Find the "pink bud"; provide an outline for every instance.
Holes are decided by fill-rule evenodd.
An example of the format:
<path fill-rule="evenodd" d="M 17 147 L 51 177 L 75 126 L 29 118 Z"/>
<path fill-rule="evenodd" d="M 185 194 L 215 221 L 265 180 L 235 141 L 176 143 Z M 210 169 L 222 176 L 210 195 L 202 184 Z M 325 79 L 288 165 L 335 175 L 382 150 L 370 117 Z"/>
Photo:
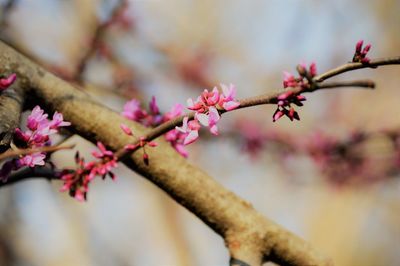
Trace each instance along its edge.
<path fill-rule="evenodd" d="M 293 92 L 292 91 L 288 91 L 282 94 L 277 97 L 278 100 L 285 100 L 292 96 L 293 94 Z"/>
<path fill-rule="evenodd" d="M 155 96 L 153 96 L 151 101 L 149 105 L 150 110 L 152 113 L 153 114 L 159 114 L 159 110 L 156 100 Z"/>
<path fill-rule="evenodd" d="M 152 147 L 156 147 L 159 145 L 155 142 L 149 141 L 151 142 L 146 143 L 148 144 L 148 146 Z"/>
<path fill-rule="evenodd" d="M 296 98 L 297 96 L 297 100 L 301 101 L 305 101 L 306 100 L 305 96 L 301 95 L 297 95 Z"/>
<path fill-rule="evenodd" d="M 317 71 L 315 62 L 314 62 L 312 63 L 311 64 L 309 68 L 310 74 L 312 77 L 313 77 L 317 75 Z"/>
<path fill-rule="evenodd" d="M 361 53 L 361 51 L 363 44 L 363 40 L 359 40 L 356 45 L 356 53 Z"/>
<path fill-rule="evenodd" d="M 371 44 L 369 44 L 365 46 L 362 52 L 363 54 L 367 54 L 369 51 L 371 47 Z"/>
<path fill-rule="evenodd" d="M 130 128 L 125 124 L 120 124 L 120 126 L 124 133 L 128 135 L 128 136 L 132 136 L 133 134 Z"/>
<path fill-rule="evenodd" d="M 139 146 L 137 145 L 132 144 L 128 144 L 124 146 L 124 149 L 128 151 L 133 150 L 134 150 Z"/>
<path fill-rule="evenodd" d="M 284 112 L 278 109 L 277 109 L 274 114 L 273 117 L 273 122 L 275 122 L 279 119 L 284 115 Z"/>

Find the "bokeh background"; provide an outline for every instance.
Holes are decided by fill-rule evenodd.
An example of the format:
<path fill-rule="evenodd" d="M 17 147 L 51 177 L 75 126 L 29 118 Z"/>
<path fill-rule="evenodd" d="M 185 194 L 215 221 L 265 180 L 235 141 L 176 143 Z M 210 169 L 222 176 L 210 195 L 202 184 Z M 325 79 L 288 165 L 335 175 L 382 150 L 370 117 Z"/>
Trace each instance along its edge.
<path fill-rule="evenodd" d="M 140 99 L 144 105 L 155 95 L 162 110 L 167 111 L 175 103 L 185 103 L 188 97 L 195 97 L 204 89 L 223 83 L 236 83 L 239 98 L 257 95 L 282 87 L 283 69 L 294 73 L 296 63 L 316 61 L 319 73 L 352 60 L 355 42 L 362 39 L 373 45 L 369 57 L 395 56 L 400 54 L 400 2 L 396 0 L 363 1 L 273 0 L 242 1 L 238 0 L 130 0 L 117 21 L 105 29 L 92 48 L 96 30 L 108 20 L 120 1 L 94 0 L 0 0 L 0 37 L 47 68 L 92 94 L 102 102 L 119 112 L 126 101 L 132 98 Z M 312 142 L 316 131 L 334 138 L 346 138 L 355 131 L 370 132 L 399 128 L 400 69 L 396 65 L 373 70 L 367 69 L 343 75 L 336 80 L 370 78 L 377 82 L 377 90 L 341 89 L 308 94 L 305 106 L 298 109 L 302 122 L 290 122 L 287 118 L 271 123 L 274 106 L 255 107 L 227 114 L 221 122 L 221 136 L 212 139 L 207 131 L 201 133 L 202 139 L 189 147 L 191 162 L 204 169 L 224 185 L 252 203 L 257 210 L 309 241 L 319 250 L 332 257 L 337 265 L 400 265 L 400 180 L 397 173 L 389 175 L 379 170 L 391 158 L 385 141 L 379 139 L 368 145 L 368 151 L 376 156 L 366 172 L 375 171 L 374 178 L 361 182 L 364 175 L 350 171 L 341 172 L 341 181 L 352 180 L 357 175 L 356 182 L 336 182 L 335 176 L 328 176 L 310 157 L 303 154 L 292 155 L 290 150 L 274 143 L 263 143 L 257 151 L 246 150 L 246 128 L 253 133 L 265 132 L 291 139 Z M 133 172 L 120 166 L 117 182 L 97 180 L 92 186 L 88 202 L 80 203 L 58 191 L 61 183 L 33 179 L 0 190 L 0 265 L 227 265 L 229 257 L 221 238 L 190 213 L 167 197 L 163 192 Z M 73 166 L 73 151 L 54 154 L 54 160 L 58 166 Z M 79 149 L 89 158 L 93 145 L 74 135 L 68 142 L 78 143 Z M 80 71 L 76 71 L 83 57 L 87 59 Z"/>

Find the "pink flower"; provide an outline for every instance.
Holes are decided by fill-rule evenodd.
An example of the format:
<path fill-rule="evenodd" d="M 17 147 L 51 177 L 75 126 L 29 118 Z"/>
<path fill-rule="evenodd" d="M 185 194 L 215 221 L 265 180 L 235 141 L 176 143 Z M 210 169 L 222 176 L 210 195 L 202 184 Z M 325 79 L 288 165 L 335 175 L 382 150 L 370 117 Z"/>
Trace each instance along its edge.
<path fill-rule="evenodd" d="M 123 112 L 121 114 L 125 117 L 131 120 L 138 122 L 147 127 L 154 127 L 160 125 L 163 120 L 163 118 L 161 114 L 157 105 L 155 97 L 153 96 L 151 101 L 149 104 L 150 111 L 148 112 L 140 107 L 140 104 L 138 100 L 134 99 L 133 99 L 125 104 Z"/>
<path fill-rule="evenodd" d="M 206 88 L 203 92 L 197 99 L 198 100 L 194 101 L 190 98 L 188 100 L 187 99 L 188 109 L 201 113 L 207 112 L 209 107 L 211 106 L 215 106 L 219 102 L 220 96 L 219 92 L 216 87 L 214 87 L 212 92 L 209 92 Z"/>
<path fill-rule="evenodd" d="M 33 131 L 38 129 L 39 125 L 44 126 L 48 124 L 48 120 L 47 119 L 48 115 L 43 113 L 45 112 L 39 107 L 41 106 L 35 106 L 32 111 L 27 120 L 27 127 L 31 130 Z"/>
<path fill-rule="evenodd" d="M 174 149 L 184 157 L 188 157 L 188 153 L 184 147 L 183 143 L 186 136 L 186 134 L 176 129 L 173 129 L 164 134 L 166 141 L 168 141 Z"/>
<path fill-rule="evenodd" d="M 21 167 L 24 166 L 35 167 L 36 165 L 41 166 L 45 165 L 45 161 L 44 160 L 46 156 L 46 155 L 39 152 L 40 153 L 35 153 L 26 155 L 19 159 L 19 164 Z"/>
<path fill-rule="evenodd" d="M 304 96 L 299 94 L 297 95 L 292 91 L 288 91 L 284 93 L 283 93 L 277 97 L 277 103 L 278 107 L 274 113 L 273 116 L 273 122 L 277 121 L 279 119 L 285 115 L 292 121 L 295 119 L 300 121 L 300 118 L 298 114 L 291 105 L 292 103 L 298 106 L 303 106 L 302 100 L 303 101 L 307 100 Z"/>
<path fill-rule="evenodd" d="M 0 90 L 4 90 L 6 89 L 14 83 L 17 77 L 15 73 L 12 74 L 7 77 L 1 78 L 0 79 Z"/>
<path fill-rule="evenodd" d="M 99 141 L 97 142 L 97 146 L 99 150 L 100 151 L 93 151 L 92 154 L 95 157 L 100 159 L 107 158 L 107 157 L 115 160 L 114 153 L 111 151 L 106 149 L 104 145 Z"/>
<path fill-rule="evenodd" d="M 293 87 L 293 88 L 298 86 L 298 82 L 294 76 L 288 72 L 286 71 L 284 71 L 283 74 L 284 74 L 283 87 L 285 88 L 289 87 Z"/>
<path fill-rule="evenodd" d="M 181 115 L 182 115 L 184 107 L 182 104 L 175 104 L 171 109 L 170 111 L 164 114 L 163 121 L 165 122 L 170 120 Z"/>
<path fill-rule="evenodd" d="M 220 84 L 221 88 L 222 88 L 223 94 L 220 98 L 219 105 L 223 107 L 225 110 L 230 111 L 236 109 L 240 104 L 239 102 L 235 100 L 236 94 L 236 89 L 234 85 L 232 84 L 229 85 L 229 87 L 224 84 Z"/>
<path fill-rule="evenodd" d="M 50 129 L 58 129 L 60 127 L 66 126 L 70 126 L 71 124 L 72 123 L 63 120 L 63 115 L 60 113 L 56 111 L 53 115 L 52 121 L 50 121 L 49 125 Z"/>
<path fill-rule="evenodd" d="M 220 117 L 219 113 L 215 107 L 211 107 L 209 108 L 209 112 L 208 114 L 200 113 L 196 113 L 196 117 L 197 119 L 202 125 L 210 128 L 210 132 L 214 135 L 218 135 L 218 132 L 217 123 L 220 119 Z"/>
<path fill-rule="evenodd" d="M 145 117 L 147 116 L 147 112 L 141 109 L 140 107 L 140 103 L 138 100 L 134 99 L 130 100 L 132 101 L 129 101 L 124 105 L 122 115 L 127 118 L 134 121 L 139 121 Z"/>
<path fill-rule="evenodd" d="M 222 95 L 215 86 L 211 92 L 204 90 L 202 94 L 194 102 L 192 99 L 188 99 L 188 109 L 195 111 L 195 120 L 198 120 L 202 125 L 210 128 L 210 132 L 215 135 L 218 135 L 218 130 L 217 123 L 220 119 L 220 117 L 218 109 L 223 109 L 227 111 L 230 111 L 238 107 L 240 104 L 235 98 L 236 94 L 236 90 L 234 85 L 230 83 L 229 87 L 221 83 L 221 87 L 223 91 Z M 192 132 L 194 133 L 189 134 L 191 142 L 190 143 L 197 139 L 196 133 Z"/>
<path fill-rule="evenodd" d="M 200 125 L 197 120 L 194 120 L 188 121 L 188 117 L 186 117 L 183 119 L 183 123 L 182 127 L 176 127 L 176 131 L 177 130 L 185 134 L 188 134 L 185 137 L 183 144 L 183 145 L 187 145 L 192 143 L 198 139 L 199 134 L 198 133 L 199 128 L 200 130 Z"/>

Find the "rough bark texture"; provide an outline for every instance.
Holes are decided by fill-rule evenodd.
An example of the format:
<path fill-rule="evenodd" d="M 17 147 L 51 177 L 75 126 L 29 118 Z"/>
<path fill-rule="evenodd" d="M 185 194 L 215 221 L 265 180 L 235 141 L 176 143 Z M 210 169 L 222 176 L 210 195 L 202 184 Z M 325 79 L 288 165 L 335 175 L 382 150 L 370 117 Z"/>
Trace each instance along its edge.
<path fill-rule="evenodd" d="M 24 102 L 24 91 L 21 87 L 19 82 L 17 80 L 14 84 L 0 94 L 0 151 L 2 152 L 8 149 L 14 133 L 15 128 L 19 126 L 20 118 Z"/>
<path fill-rule="evenodd" d="M 283 265 L 332 265 L 331 261 L 318 253 L 304 241 L 258 213 L 250 204 L 226 189 L 203 171 L 190 164 L 161 139 L 156 139 L 160 147 L 148 149 L 151 165 L 147 166 L 143 163 L 140 150 L 124 161 L 125 164 L 155 184 L 223 237 L 232 257 L 250 265 L 261 265 L 263 261 L 272 260 Z M 117 150 L 133 140 L 119 130 L 122 122 L 130 126 L 137 137 L 149 131 L 140 125 L 125 119 L 115 112 L 94 101 L 86 94 L 51 74 L 27 59 L 6 45 L 0 42 L 0 72 L 11 70 L 16 72 L 27 94 L 49 111 L 58 111 L 62 112 L 66 120 L 70 121 L 78 134 L 92 141 L 101 141 L 113 150 Z"/>

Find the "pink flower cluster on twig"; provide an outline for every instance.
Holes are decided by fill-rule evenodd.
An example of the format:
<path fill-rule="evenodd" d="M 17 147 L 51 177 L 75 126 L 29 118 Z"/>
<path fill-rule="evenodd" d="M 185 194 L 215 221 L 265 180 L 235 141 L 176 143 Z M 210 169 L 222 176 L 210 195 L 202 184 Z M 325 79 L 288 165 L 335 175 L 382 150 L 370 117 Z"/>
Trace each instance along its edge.
<path fill-rule="evenodd" d="M 187 145 L 197 140 L 199 135 L 198 132 L 202 125 L 209 128 L 210 132 L 214 135 L 218 135 L 218 129 L 217 124 L 220 119 L 219 110 L 231 111 L 239 107 L 240 103 L 235 99 L 236 93 L 236 87 L 232 84 L 228 85 L 221 84 L 222 92 L 221 94 L 216 86 L 210 93 L 207 89 L 194 101 L 188 98 L 188 109 L 195 111 L 195 116 L 194 120 L 189 121 L 188 117 L 184 117 L 183 123 L 181 127 L 176 127 L 176 129 L 186 135 L 183 144 Z"/>
<path fill-rule="evenodd" d="M 100 160 L 96 161 L 85 162 L 85 159 L 79 155 L 78 151 L 75 156 L 75 160 L 77 167 L 75 170 L 65 169 L 60 173 L 60 178 L 64 183 L 60 191 L 62 192 L 69 191 L 69 194 L 76 199 L 81 202 L 87 199 L 87 195 L 89 188 L 90 182 L 97 176 L 101 176 L 104 180 L 108 174 L 114 181 L 116 178 L 115 174 L 111 171 L 117 166 L 117 158 L 112 151 L 106 149 L 104 145 L 100 142 L 97 142 L 98 151 L 93 151 L 92 155 L 96 158 Z"/>
<path fill-rule="evenodd" d="M 277 104 L 278 106 L 272 117 L 274 122 L 286 115 L 291 121 L 296 120 L 300 120 L 298 113 L 291 105 L 292 104 L 299 106 L 303 106 L 302 102 L 306 100 L 304 96 L 299 93 L 295 93 L 291 91 L 283 93 L 277 97 Z M 313 61 L 308 68 L 304 63 L 299 64 L 297 68 L 300 77 L 296 77 L 288 72 L 284 71 L 284 77 L 283 84 L 284 88 L 289 88 L 287 87 L 296 88 L 301 88 L 301 90 L 306 90 L 311 88 L 313 82 L 312 80 L 317 74 L 316 64 Z"/>
<path fill-rule="evenodd" d="M 182 115 L 184 107 L 180 104 L 175 104 L 169 111 L 164 114 L 161 113 L 157 104 L 155 97 L 151 97 L 153 98 L 149 104 L 149 110 L 147 111 L 141 108 L 140 102 L 135 99 L 128 101 L 124 106 L 123 110 L 122 115 L 130 120 L 138 122 L 147 127 L 155 127 L 159 125 L 175 118 Z M 176 149 L 182 156 L 187 157 L 188 153 L 184 146 L 184 140 L 186 136 L 185 134 L 175 129 L 173 129 L 164 134 L 165 139 Z"/>
<path fill-rule="evenodd" d="M 62 113 L 55 112 L 51 120 L 48 119 L 48 115 L 38 106 L 36 106 L 28 117 L 26 125 L 28 130 L 23 131 L 19 128 L 16 128 L 14 138 L 14 143 L 18 148 L 33 149 L 51 145 L 50 136 L 58 132 L 60 127 L 70 126 L 70 122 L 64 122 Z M 42 152 L 36 152 L 31 154 L 25 155 L 17 159 L 12 159 L 4 164 L 0 172 L 0 177 L 4 180 L 6 180 L 11 171 L 19 169 L 25 166 L 32 167 L 45 165 L 46 153 Z"/>
<path fill-rule="evenodd" d="M 132 151 L 137 149 L 138 147 L 142 148 L 143 152 L 143 160 L 146 165 L 149 165 L 149 156 L 146 151 L 145 148 L 147 146 L 154 147 L 158 146 L 158 144 L 152 141 L 148 141 L 143 137 L 139 137 L 139 141 L 135 144 L 129 144 L 125 145 L 124 149 L 128 151 Z M 132 131 L 127 125 L 123 124 L 120 124 L 121 128 L 125 134 L 129 136 L 133 136 L 133 132 Z"/>

